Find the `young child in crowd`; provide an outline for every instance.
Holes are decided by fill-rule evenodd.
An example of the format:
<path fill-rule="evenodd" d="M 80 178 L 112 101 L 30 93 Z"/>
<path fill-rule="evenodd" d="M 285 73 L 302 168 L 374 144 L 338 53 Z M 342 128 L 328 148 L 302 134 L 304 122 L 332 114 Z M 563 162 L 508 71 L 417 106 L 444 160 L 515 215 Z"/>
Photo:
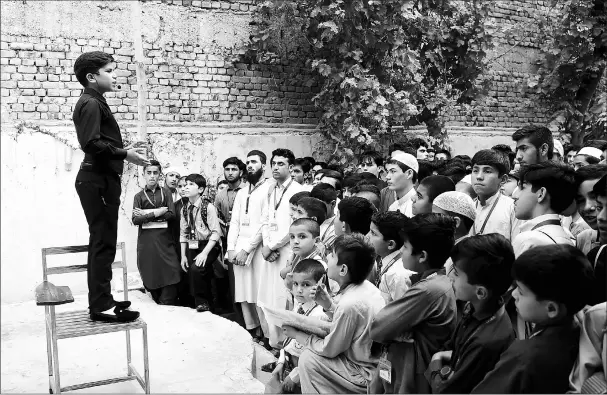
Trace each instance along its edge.
<path fill-rule="evenodd" d="M 302 185 L 306 191 L 310 191 L 312 189 L 311 180 L 311 173 L 312 165 L 307 159 L 303 158 L 296 158 L 294 162 L 293 166 L 291 170 L 291 175 L 295 181 Z"/>
<path fill-rule="evenodd" d="M 188 274 L 190 285 L 190 291 L 194 299 L 197 312 L 214 311 L 214 307 L 211 287 L 214 273 L 213 268 L 213 263 L 219 255 L 220 249 L 221 228 L 215 206 L 203 197 L 206 187 L 206 180 L 201 174 L 191 174 L 186 177 L 185 191 L 189 201 L 183 206 L 180 224 L 181 230 L 180 236 L 181 248 L 181 268 Z"/>
<path fill-rule="evenodd" d="M 393 203 L 388 207 L 388 211 L 399 211 L 408 217 L 412 217 L 412 199 L 415 194 L 414 186 L 416 182 L 419 169 L 419 165 L 417 159 L 410 154 L 405 153 L 395 152 L 385 165 L 387 174 L 386 177 L 389 190 L 392 191 L 392 199 Z M 387 199 L 386 194 L 383 199 Z M 384 206 L 383 202 L 380 206 Z"/>
<path fill-rule="evenodd" d="M 322 263 L 314 259 L 303 259 L 293 268 L 292 277 L 293 282 L 292 291 L 295 301 L 292 310 L 296 313 L 321 319 L 328 320 L 328 319 L 321 306 L 316 303 L 312 294 L 313 289 L 322 279 L 326 273 L 326 268 Z M 281 389 L 279 393 L 301 393 L 301 388 L 299 384 L 299 369 L 298 364 L 299 358 L 304 349 L 304 345 L 300 344 L 294 338 L 286 338 L 283 343 L 278 360 L 274 365 L 272 373 L 274 383 L 280 383 Z"/>
<path fill-rule="evenodd" d="M 383 345 L 378 370 L 370 389 L 371 393 L 430 393 L 431 388 L 424 374 L 432 357 L 445 343 L 450 337 L 456 325 L 456 303 L 451 282 L 445 273 L 444 266 L 454 243 L 455 220 L 450 216 L 430 213 L 417 215 L 402 223 L 401 236 L 403 242 L 401 259 L 405 268 L 418 273 L 412 277 L 412 285 L 401 298 L 386 305 L 376 316 L 371 327 L 370 335 L 373 340 Z"/>
<path fill-rule="evenodd" d="M 228 181 L 224 179 L 225 180 L 221 180 L 217 183 L 217 187 L 216 194 L 218 194 L 222 191 L 228 188 Z"/>
<path fill-rule="evenodd" d="M 588 225 L 591 229 L 581 231 L 577 236 L 577 247 L 585 254 L 600 244 L 599 240 L 597 218 L 597 198 L 593 191 L 593 187 L 603 176 L 607 175 L 607 165 L 597 164 L 584 167 L 575 172 L 575 179 L 577 192 L 576 199 L 577 211 L 584 223 Z"/>
<path fill-rule="evenodd" d="M 379 290 L 372 284 L 365 280 L 374 264 L 375 254 L 373 248 L 361 234 L 340 235 L 335 241 L 334 248 L 328 256 L 328 277 L 336 281 L 340 287 L 340 299 L 335 303 L 323 285 L 314 287 L 312 293 L 317 303 L 323 307 L 332 322 L 330 333 L 324 338 L 302 332 L 290 327 L 283 327 L 285 335 L 296 340 L 306 347 L 299 359 L 299 370 L 302 393 L 367 393 L 367 387 L 377 366 L 378 358 L 371 352 L 372 342 L 369 336 L 369 328 L 374 317 L 384 305 L 384 301 Z"/>
<path fill-rule="evenodd" d="M 306 191 L 296 192 L 289 200 L 290 210 L 290 215 L 292 220 L 299 218 L 297 213 L 298 203 L 302 198 L 310 196 L 310 192 Z"/>
<path fill-rule="evenodd" d="M 334 222 L 335 232 L 336 235 L 358 233 L 365 235 L 369 232 L 372 214 L 376 211 L 373 205 L 366 199 L 358 197 L 350 197 L 341 200 L 338 206 L 339 211 L 339 215 Z"/>
<path fill-rule="evenodd" d="M 455 191 L 455 185 L 452 180 L 447 177 L 439 175 L 432 175 L 421 180 L 416 190 L 416 194 L 412 197 L 412 211 L 413 215 L 424 213 L 432 213 L 432 204 L 435 198 L 444 192 Z"/>
<path fill-rule="evenodd" d="M 326 209 L 325 205 L 321 200 L 311 197 L 304 197 L 298 201 L 296 214 L 292 219 L 306 218 L 310 218 L 319 223 L 319 225 L 323 224 L 326 219 Z"/>
<path fill-rule="evenodd" d="M 401 298 L 411 285 L 411 275 L 416 274 L 412 271 L 404 268 L 402 263 L 400 250 L 403 245 L 403 241 L 399 234 L 402 224 L 407 219 L 404 215 L 397 211 L 393 212 L 377 213 L 373 215 L 369 233 L 366 235 L 373 246 L 378 257 L 377 272 L 375 279 L 375 284 L 379 289 L 386 303 L 388 303 Z"/>
<path fill-rule="evenodd" d="M 512 272 L 517 287 L 513 293 L 518 312 L 524 320 L 535 324 L 534 331 L 529 339 L 514 341 L 508 349 L 502 354 L 498 363 L 474 389 L 472 393 L 565 393 L 569 387 L 569 376 L 578 354 L 579 328 L 574 322 L 574 315 L 585 306 L 588 296 L 587 290 L 592 280 L 592 269 L 586 257 L 574 246 L 555 244 L 536 247 L 526 251 L 515 260 Z"/>
<path fill-rule="evenodd" d="M 324 203 L 326 208 L 327 218 L 321 225 L 320 229 L 321 235 L 321 241 L 327 251 L 332 250 L 334 241 L 336 237 L 335 232 L 335 228 L 334 226 L 336 217 L 335 212 L 337 196 L 337 191 L 330 184 L 321 183 L 314 186 L 314 187 L 310 193 L 310 197 L 316 198 L 320 200 Z"/>
<path fill-rule="evenodd" d="M 556 244 L 567 244 L 575 246 L 575 239 L 568 230 L 564 229 L 561 225 L 559 213 L 565 210 L 574 200 L 576 193 L 575 188 L 574 171 L 566 165 L 549 161 L 536 164 L 523 166 L 520 171 L 519 193 L 515 205 L 515 214 L 517 219 L 526 221 L 520 227 L 520 232 L 512 242 L 515 254 L 518 258 L 524 251 L 536 246 Z"/>
<path fill-rule="evenodd" d="M 469 235 L 496 233 L 501 234 L 509 240 L 513 240 L 518 232 L 519 221 L 515 217 L 513 200 L 509 197 L 503 195 L 500 191 L 501 184 L 506 182 L 509 171 L 509 161 L 507 156 L 500 152 L 492 150 L 481 150 L 475 154 L 472 160 L 472 185 L 477 196 L 476 205 L 477 215 Z"/>
<path fill-rule="evenodd" d="M 286 275 L 293 272 L 293 268 L 301 261 L 305 259 L 316 259 L 324 264 L 324 259 L 318 246 L 320 239 L 320 226 L 315 220 L 308 218 L 297 218 L 292 224 L 289 230 L 290 242 L 290 246 L 293 253 L 293 259 L 281 270 L 280 274 L 283 279 L 288 280 L 287 287 L 290 290 L 291 278 Z"/>
<path fill-rule="evenodd" d="M 511 170 L 508 175 L 506 182 L 503 183 L 500 189 L 501 193 L 506 196 L 511 197 L 514 191 L 517 187 L 520 179 L 518 172 L 519 171 Z"/>
<path fill-rule="evenodd" d="M 434 393 L 470 393 L 473 389 L 496 364 L 500 356 L 510 345 L 514 339 L 511 321 L 505 311 L 502 296 L 512 283 L 511 270 L 515 258 L 510 242 L 498 234 L 472 236 L 455 245 L 451 253 L 451 257 L 454 264 L 452 270 L 448 274 L 451 279 L 456 299 L 465 302 L 463 315 L 444 350 L 434 355 L 426 374 Z"/>

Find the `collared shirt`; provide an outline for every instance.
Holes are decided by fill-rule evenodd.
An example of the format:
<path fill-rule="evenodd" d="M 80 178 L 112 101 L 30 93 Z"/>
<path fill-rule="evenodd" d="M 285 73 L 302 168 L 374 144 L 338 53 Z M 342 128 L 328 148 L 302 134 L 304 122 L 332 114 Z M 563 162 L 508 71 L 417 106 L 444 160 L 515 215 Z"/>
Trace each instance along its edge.
<path fill-rule="evenodd" d="M 594 248 L 600 246 L 598 231 L 592 229 L 588 229 L 579 233 L 576 238 L 577 242 L 577 248 L 579 249 L 586 255 Z"/>
<path fill-rule="evenodd" d="M 476 218 L 474 224 L 469 233 L 469 235 L 496 233 L 503 235 L 507 240 L 513 240 L 518 233 L 521 221 L 515 218 L 514 203 L 513 199 L 502 194 L 499 191 L 487 200 L 484 205 L 478 199 L 475 199 L 476 209 Z M 495 203 L 495 209 L 491 210 Z"/>
<path fill-rule="evenodd" d="M 136 208 L 150 211 L 143 215 L 137 216 L 133 215 L 132 220 L 134 225 L 139 226 L 152 221 L 168 221 L 175 218 L 175 208 L 169 190 L 162 187 L 158 186 L 153 190 L 147 186 L 134 196 L 133 208 Z M 168 211 L 163 215 L 159 217 L 155 217 L 154 213 L 150 210 L 162 207 L 167 207 Z"/>
<path fill-rule="evenodd" d="M 390 190 L 387 186 L 385 188 L 381 189 L 380 194 L 380 204 L 379 211 L 382 212 L 387 212 L 390 207 L 396 200 L 395 196 L 394 191 Z"/>
<path fill-rule="evenodd" d="M 558 214 L 546 214 L 527 221 L 520 226 L 520 232 L 515 238 L 512 243 L 515 255 L 517 258 L 525 251 L 533 247 L 546 245 L 559 244 L 567 244 L 575 246 L 576 241 L 569 231 L 565 229 L 560 225 L 548 224 L 536 227 L 546 221 L 555 221 L 560 224 L 560 218 Z"/>
<path fill-rule="evenodd" d="M 441 368 L 431 363 L 425 376 L 429 378 L 433 393 L 470 393 L 475 386 L 480 383 L 486 374 L 494 368 L 501 355 L 515 339 L 511 322 L 503 306 L 491 313 L 482 314 L 475 312 L 469 301 L 464 308 L 463 315 L 445 349 L 453 351 L 451 360 L 449 364 L 453 373 L 446 379 L 441 378 L 436 372 Z"/>
<path fill-rule="evenodd" d="M 582 231 L 587 230 L 592 228 L 588 225 L 585 221 L 577 211 L 574 214 L 574 215 L 566 217 L 564 216 L 559 216 L 563 227 L 564 228 L 571 232 L 574 237 L 577 237 Z"/>
<path fill-rule="evenodd" d="M 196 227 L 196 236 L 197 240 L 214 240 L 220 244 L 220 237 L 222 236 L 221 229 L 215 206 L 207 201 L 206 199 L 199 198 L 193 205 L 193 214 Z M 180 226 L 180 242 L 185 243 L 187 242 L 190 235 L 186 233 L 189 222 L 189 211 L 192 203 L 188 201 L 184 208 L 186 215 L 181 215 Z M 203 202 L 207 204 L 207 216 L 206 220 L 207 226 L 203 220 L 202 215 L 201 205 Z"/>
<path fill-rule="evenodd" d="M 222 214 L 228 226 L 230 223 L 234 204 L 238 191 L 245 187 L 248 188 L 248 184 L 242 180 L 237 187 L 231 189 L 228 183 L 228 187 L 216 195 L 214 203 L 217 209 Z"/>
<path fill-rule="evenodd" d="M 396 192 L 394 192 L 395 200 L 389 207 L 388 211 L 399 211 L 406 216 L 410 218 L 413 216 L 412 209 L 412 199 L 416 194 L 416 190 L 412 187 L 405 195 L 398 199 L 396 199 Z"/>
<path fill-rule="evenodd" d="M 103 95 L 91 88 L 85 88 L 74 108 L 73 117 L 79 143 L 85 154 L 84 161 L 93 164 L 93 170 L 103 173 L 113 173 L 121 175 L 123 171 L 123 161 L 128 153 L 123 147 L 123 142 L 119 127 Z"/>
<path fill-rule="evenodd" d="M 386 303 L 388 303 L 400 299 L 411 286 L 411 275 L 415 274 L 415 272 L 404 268 L 402 261 L 399 256 L 401 251 L 397 250 L 382 259 L 382 265 L 381 272 L 377 274 L 381 277 L 379 289 Z"/>
<path fill-rule="evenodd" d="M 320 225 L 320 229 L 321 241 L 323 243 L 325 250 L 325 254 L 332 250 L 336 238 L 334 224 L 336 217 L 334 214 L 334 216 L 326 220 Z"/>
<path fill-rule="evenodd" d="M 263 224 L 262 228 L 263 244 L 273 250 L 280 248 L 288 243 L 289 230 L 291 223 L 289 199 L 296 193 L 300 192 L 302 187 L 290 177 L 283 184 L 273 181 L 270 185 L 268 192 L 267 204 L 263 205 Z"/>

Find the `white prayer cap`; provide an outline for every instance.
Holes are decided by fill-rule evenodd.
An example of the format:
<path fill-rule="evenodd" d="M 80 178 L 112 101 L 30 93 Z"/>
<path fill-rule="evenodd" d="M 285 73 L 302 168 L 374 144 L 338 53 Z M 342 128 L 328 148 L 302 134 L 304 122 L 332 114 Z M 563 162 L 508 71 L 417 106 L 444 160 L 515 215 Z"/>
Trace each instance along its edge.
<path fill-rule="evenodd" d="M 472 183 L 471 178 L 471 174 L 469 174 L 467 175 L 460 180 L 460 182 L 463 182 L 471 185 Z"/>
<path fill-rule="evenodd" d="M 464 193 L 455 191 L 449 191 L 443 193 L 436 197 L 432 203 L 443 210 L 462 215 L 474 221 L 476 217 L 475 203 L 470 196 Z"/>
<path fill-rule="evenodd" d="M 587 155 L 592 156 L 598 159 L 600 159 L 602 154 L 602 152 L 600 149 L 592 147 L 584 147 L 579 151 L 578 150 L 577 155 Z"/>
<path fill-rule="evenodd" d="M 180 167 L 176 166 L 171 166 L 164 169 L 164 173 L 165 175 L 169 175 L 171 173 L 176 173 L 181 177 L 187 176 L 189 173 L 186 172 L 186 170 Z"/>
<path fill-rule="evenodd" d="M 554 139 L 554 150 L 559 153 L 562 158 L 564 155 L 564 149 L 562 143 L 558 140 Z"/>
<path fill-rule="evenodd" d="M 419 165 L 417 160 L 413 155 L 399 151 L 394 151 L 392 155 L 391 159 L 398 161 L 402 163 L 412 169 L 417 173 L 418 173 L 419 169 Z"/>

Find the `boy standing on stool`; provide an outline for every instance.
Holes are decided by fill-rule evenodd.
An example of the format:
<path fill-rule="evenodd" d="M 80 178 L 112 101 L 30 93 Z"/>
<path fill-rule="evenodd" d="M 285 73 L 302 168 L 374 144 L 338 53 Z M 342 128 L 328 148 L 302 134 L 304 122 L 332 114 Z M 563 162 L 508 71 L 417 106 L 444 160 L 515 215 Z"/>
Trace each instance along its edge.
<path fill-rule="evenodd" d="M 89 310 L 92 320 L 115 322 L 127 322 L 135 320 L 140 316 L 138 312 L 127 310 L 130 305 L 129 301 L 115 301 L 111 293 L 112 265 L 116 254 L 117 231 L 121 189 L 120 177 L 123 171 L 123 160 L 139 165 L 149 164 L 142 149 L 124 149 L 119 127 L 103 95 L 104 93 L 114 91 L 116 86 L 114 71 L 115 63 L 112 56 L 103 52 L 96 51 L 81 54 L 74 64 L 74 72 L 79 82 L 85 88 L 74 109 L 73 118 L 79 143 L 85 155 L 76 178 L 75 186 L 88 224 L 90 233 L 87 266 Z"/>

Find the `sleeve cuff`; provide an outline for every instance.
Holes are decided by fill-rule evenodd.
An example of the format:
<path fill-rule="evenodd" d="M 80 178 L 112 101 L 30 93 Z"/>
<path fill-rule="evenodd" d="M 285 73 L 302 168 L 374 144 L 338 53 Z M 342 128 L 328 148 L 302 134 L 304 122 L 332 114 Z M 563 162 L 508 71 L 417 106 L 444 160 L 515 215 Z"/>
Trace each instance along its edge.
<path fill-rule="evenodd" d="M 120 159 L 125 160 L 127 155 L 127 150 L 122 148 L 116 148 L 115 155 L 118 159 Z"/>

